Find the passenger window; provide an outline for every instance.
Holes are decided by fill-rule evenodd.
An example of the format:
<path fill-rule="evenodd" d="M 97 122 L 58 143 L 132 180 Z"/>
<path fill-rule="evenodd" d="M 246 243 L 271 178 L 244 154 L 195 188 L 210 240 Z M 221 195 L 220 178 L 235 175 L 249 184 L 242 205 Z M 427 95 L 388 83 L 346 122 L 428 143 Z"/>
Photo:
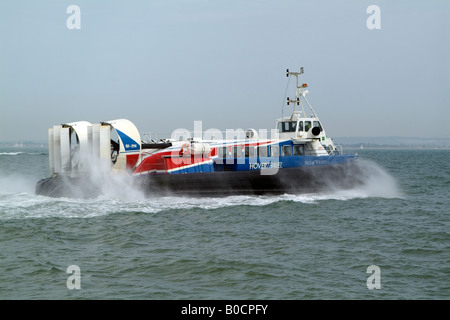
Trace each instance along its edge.
<path fill-rule="evenodd" d="M 218 150 L 218 154 L 219 158 L 226 158 L 228 155 L 228 147 L 219 147 Z"/>
<path fill-rule="evenodd" d="M 299 124 L 299 131 L 303 131 L 303 121 L 300 121 Z"/>
<path fill-rule="evenodd" d="M 252 158 L 255 156 L 255 149 L 254 147 L 246 146 L 245 149 L 245 157 Z"/>
<path fill-rule="evenodd" d="M 239 147 L 233 147 L 233 152 L 234 158 L 238 158 L 242 157 L 242 150 L 241 146 L 237 146 Z"/>
<path fill-rule="evenodd" d="M 273 145 L 269 146 L 269 157 L 279 157 L 279 146 L 277 145 Z"/>
<path fill-rule="evenodd" d="M 293 148 L 293 152 L 294 156 L 300 156 L 304 155 L 304 145 L 294 145 Z"/>
<path fill-rule="evenodd" d="M 282 156 L 291 156 L 292 154 L 292 147 L 290 145 L 286 145 L 282 147 Z"/>
<path fill-rule="evenodd" d="M 267 157 L 267 146 L 258 146 L 258 157 Z"/>

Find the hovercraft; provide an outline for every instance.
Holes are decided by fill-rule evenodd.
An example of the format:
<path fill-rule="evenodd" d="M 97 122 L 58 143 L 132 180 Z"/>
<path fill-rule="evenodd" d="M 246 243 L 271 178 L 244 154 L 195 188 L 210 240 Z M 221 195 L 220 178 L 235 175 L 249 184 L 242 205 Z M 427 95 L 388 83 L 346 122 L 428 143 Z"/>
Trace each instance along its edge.
<path fill-rule="evenodd" d="M 60 124 L 48 129 L 50 177 L 38 181 L 35 194 L 56 197 L 92 197 L 98 195 L 100 188 L 98 183 L 108 183 L 104 178 L 120 174 L 126 175 L 132 183 L 149 196 L 161 195 L 217 196 L 232 195 L 302 193 L 316 192 L 328 188 L 351 188 L 361 182 L 358 178 L 357 154 L 343 154 L 342 149 L 326 133 L 316 113 L 306 98 L 308 84 L 299 82 L 299 76 L 304 73 L 302 67 L 299 72 L 286 71 L 286 77 L 296 77 L 295 99 L 286 98 L 286 103 L 293 106 L 291 115 L 277 119 L 275 128 L 270 131 L 250 129 L 227 130 L 225 134 L 217 131 L 207 137 L 201 130 L 194 130 L 194 134 L 175 132 L 167 139 L 144 141 L 135 125 L 125 118 L 97 123 L 82 121 Z"/>

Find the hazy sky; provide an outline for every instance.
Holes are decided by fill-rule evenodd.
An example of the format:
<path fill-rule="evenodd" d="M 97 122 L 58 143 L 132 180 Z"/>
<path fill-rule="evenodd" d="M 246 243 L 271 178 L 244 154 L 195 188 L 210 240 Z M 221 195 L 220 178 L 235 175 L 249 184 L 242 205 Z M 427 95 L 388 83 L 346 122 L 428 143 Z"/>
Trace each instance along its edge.
<path fill-rule="evenodd" d="M 316 110 L 328 135 L 333 137 L 362 136 L 450 137 L 450 1 L 402 1 L 344 0 L 340 1 L 262 0 L 173 0 L 111 1 L 99 0 L 41 1 L 0 0 L 0 141 L 47 140 L 47 127 L 57 124 L 82 120 L 95 122 L 126 118 L 134 122 L 140 131 L 167 136 L 176 128 L 193 129 L 194 120 L 203 120 L 203 129 L 254 128 L 274 128 L 276 118 L 280 117 L 287 81 L 285 69 L 298 70 L 302 65 L 305 70 L 302 81 L 309 84 L 309 100 Z M 365 23 L 371 15 L 366 12 L 368 5 L 379 5 L 381 29 L 369 29 Z M 71 15 L 65 10 L 73 4 L 80 8 L 80 29 L 69 30 L 65 22 Z"/>

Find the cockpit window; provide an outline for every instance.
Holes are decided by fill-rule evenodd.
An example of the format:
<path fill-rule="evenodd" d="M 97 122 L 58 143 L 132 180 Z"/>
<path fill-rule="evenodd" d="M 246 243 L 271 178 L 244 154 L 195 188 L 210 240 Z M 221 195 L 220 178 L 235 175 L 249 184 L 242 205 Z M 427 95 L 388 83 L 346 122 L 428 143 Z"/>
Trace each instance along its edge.
<path fill-rule="evenodd" d="M 313 123 L 313 127 L 319 127 L 320 131 L 324 131 L 323 130 L 319 121 L 314 121 Z"/>
<path fill-rule="evenodd" d="M 287 121 L 283 122 L 279 122 L 278 124 L 278 128 L 279 132 L 294 132 L 296 131 L 296 127 L 297 123 L 296 121 Z"/>
<path fill-rule="evenodd" d="M 308 132 L 311 127 L 311 121 L 305 121 L 305 131 Z"/>

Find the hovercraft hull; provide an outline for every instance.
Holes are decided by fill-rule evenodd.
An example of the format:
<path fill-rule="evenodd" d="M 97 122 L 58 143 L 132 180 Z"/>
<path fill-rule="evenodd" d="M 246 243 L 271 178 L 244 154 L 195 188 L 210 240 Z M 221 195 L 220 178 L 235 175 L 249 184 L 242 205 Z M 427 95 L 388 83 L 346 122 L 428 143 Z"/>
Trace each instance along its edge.
<path fill-rule="evenodd" d="M 346 189 L 353 188 L 363 182 L 363 176 L 356 164 L 352 163 L 344 163 L 335 165 L 306 167 L 302 168 L 295 167 L 279 169 L 276 174 L 265 175 L 258 171 L 209 172 L 203 173 L 192 173 L 171 175 L 163 174 L 158 174 L 130 177 L 133 187 L 149 197 L 156 196 L 211 196 L 215 197 L 237 195 L 298 194 L 325 191 L 333 188 Z M 36 187 L 36 194 L 54 197 L 89 198 L 99 196 L 102 192 L 102 188 L 98 185 L 98 181 L 90 179 L 88 176 L 75 178 L 57 176 L 40 180 Z"/>

